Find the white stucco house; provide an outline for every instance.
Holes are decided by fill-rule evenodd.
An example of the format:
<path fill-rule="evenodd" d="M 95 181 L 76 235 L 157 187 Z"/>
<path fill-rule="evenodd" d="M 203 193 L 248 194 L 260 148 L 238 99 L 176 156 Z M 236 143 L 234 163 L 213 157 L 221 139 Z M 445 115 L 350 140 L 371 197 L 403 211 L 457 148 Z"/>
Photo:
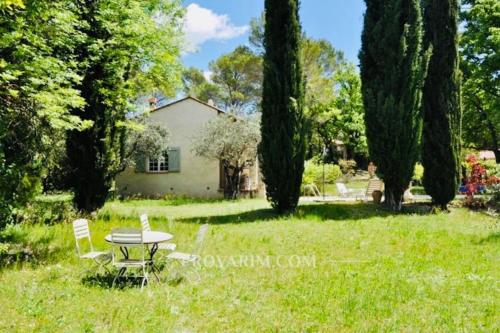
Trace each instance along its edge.
<path fill-rule="evenodd" d="M 210 160 L 196 156 L 192 151 L 192 139 L 208 121 L 224 113 L 224 111 L 212 105 L 191 97 L 187 97 L 155 109 L 151 111 L 149 117 L 154 123 L 159 123 L 168 128 L 170 134 L 169 141 L 169 148 L 164 157 L 158 158 L 146 157 L 135 166 L 127 169 L 116 178 L 116 189 L 123 196 L 138 195 L 157 197 L 167 195 L 208 198 L 222 198 L 225 181 L 223 170 L 220 161 Z M 245 169 L 242 185 L 242 192 L 260 195 L 264 194 L 264 186 L 260 180 L 257 163 L 253 163 Z"/>

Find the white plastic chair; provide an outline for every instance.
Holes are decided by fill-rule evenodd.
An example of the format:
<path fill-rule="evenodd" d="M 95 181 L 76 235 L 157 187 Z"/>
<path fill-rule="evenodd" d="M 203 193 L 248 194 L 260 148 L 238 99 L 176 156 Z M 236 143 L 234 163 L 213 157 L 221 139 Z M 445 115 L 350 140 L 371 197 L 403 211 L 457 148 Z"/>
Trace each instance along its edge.
<path fill-rule="evenodd" d="M 141 290 L 149 278 L 147 268 L 151 262 L 145 255 L 145 246 L 143 240 L 143 234 L 141 230 L 125 228 L 122 229 L 116 229 L 112 230 L 111 234 L 113 266 L 119 268 L 119 271 L 113 280 L 112 285 L 113 287 L 116 281 L 116 280 L 123 276 L 128 268 L 140 269 L 142 272 L 142 276 Z M 137 247 L 139 255 L 137 259 L 133 259 L 129 257 L 129 249 Z M 119 259 L 120 255 L 117 250 L 120 252 L 123 258 Z"/>
<path fill-rule="evenodd" d="M 199 261 L 204 239 L 206 234 L 208 230 L 208 224 L 203 224 L 199 229 L 197 233 L 194 245 L 192 249 L 192 253 L 176 252 L 169 253 L 166 257 L 168 261 L 175 262 L 179 263 L 182 267 L 189 268 L 193 268 L 198 261 Z"/>
<path fill-rule="evenodd" d="M 336 183 L 336 186 L 339 193 L 341 197 L 347 198 L 348 197 L 360 195 L 363 191 L 351 189 L 348 189 L 344 183 Z"/>
<path fill-rule="evenodd" d="M 77 253 L 80 259 L 88 260 L 92 260 L 93 264 L 96 268 L 97 271 L 100 268 L 104 268 L 109 274 L 110 272 L 106 266 L 108 264 L 111 262 L 111 252 L 95 251 L 92 242 L 89 227 L 87 219 L 78 219 L 73 222 L 73 228 L 76 245 Z M 89 244 L 90 252 L 83 252 L 80 243 L 83 239 L 87 239 Z"/>
<path fill-rule="evenodd" d="M 176 244 L 172 243 L 168 243 L 162 242 L 164 243 L 159 243 L 157 244 L 158 248 L 158 250 L 169 251 L 171 252 L 176 250 L 177 246 Z M 151 229 L 148 218 L 147 214 L 142 214 L 141 216 L 140 214 L 140 219 L 143 232 L 146 231 L 151 231 Z M 169 221 L 169 226 L 170 224 L 170 219 Z"/>

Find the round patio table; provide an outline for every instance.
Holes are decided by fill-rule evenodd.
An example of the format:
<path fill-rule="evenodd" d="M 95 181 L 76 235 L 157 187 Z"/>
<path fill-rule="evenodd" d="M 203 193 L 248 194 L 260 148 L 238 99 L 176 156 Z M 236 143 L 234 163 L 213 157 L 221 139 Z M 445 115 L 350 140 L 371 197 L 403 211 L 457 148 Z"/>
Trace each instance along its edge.
<path fill-rule="evenodd" d="M 149 258 L 151 270 L 156 277 L 159 282 L 159 278 L 156 272 L 158 269 L 154 264 L 154 256 L 158 249 L 158 243 L 166 242 L 173 239 L 173 235 L 164 232 L 154 231 L 143 231 L 143 243 L 147 246 L 149 253 L 150 258 Z M 132 244 L 112 242 L 112 238 L 111 234 L 105 235 L 105 241 L 111 243 L 116 244 L 120 246 L 120 250 L 127 260 L 129 256 L 127 245 L 132 245 Z"/>

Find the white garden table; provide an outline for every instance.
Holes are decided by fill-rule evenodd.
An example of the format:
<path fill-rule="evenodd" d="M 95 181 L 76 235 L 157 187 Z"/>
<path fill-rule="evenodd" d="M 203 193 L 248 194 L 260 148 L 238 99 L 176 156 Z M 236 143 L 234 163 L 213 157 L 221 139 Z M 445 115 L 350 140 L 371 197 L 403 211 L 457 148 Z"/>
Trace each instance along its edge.
<path fill-rule="evenodd" d="M 165 232 L 153 231 L 143 231 L 143 243 L 147 246 L 149 253 L 150 259 L 151 270 L 156 277 L 159 282 L 159 278 L 156 272 L 158 269 L 154 264 L 154 256 L 158 249 L 158 244 L 163 242 L 167 242 L 173 238 L 173 235 Z M 127 246 L 132 244 L 113 242 L 120 246 L 120 250 L 127 260 L 129 256 Z M 105 242 L 113 243 L 111 234 L 105 236 Z"/>

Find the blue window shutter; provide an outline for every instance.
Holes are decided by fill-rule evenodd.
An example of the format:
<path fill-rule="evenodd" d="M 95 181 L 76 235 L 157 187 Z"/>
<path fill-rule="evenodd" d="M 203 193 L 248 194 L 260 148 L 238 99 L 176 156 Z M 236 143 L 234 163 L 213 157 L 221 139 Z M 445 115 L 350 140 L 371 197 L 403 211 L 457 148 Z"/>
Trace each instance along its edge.
<path fill-rule="evenodd" d="M 168 168 L 169 172 L 180 172 L 180 148 L 176 147 L 173 147 L 168 149 Z"/>

